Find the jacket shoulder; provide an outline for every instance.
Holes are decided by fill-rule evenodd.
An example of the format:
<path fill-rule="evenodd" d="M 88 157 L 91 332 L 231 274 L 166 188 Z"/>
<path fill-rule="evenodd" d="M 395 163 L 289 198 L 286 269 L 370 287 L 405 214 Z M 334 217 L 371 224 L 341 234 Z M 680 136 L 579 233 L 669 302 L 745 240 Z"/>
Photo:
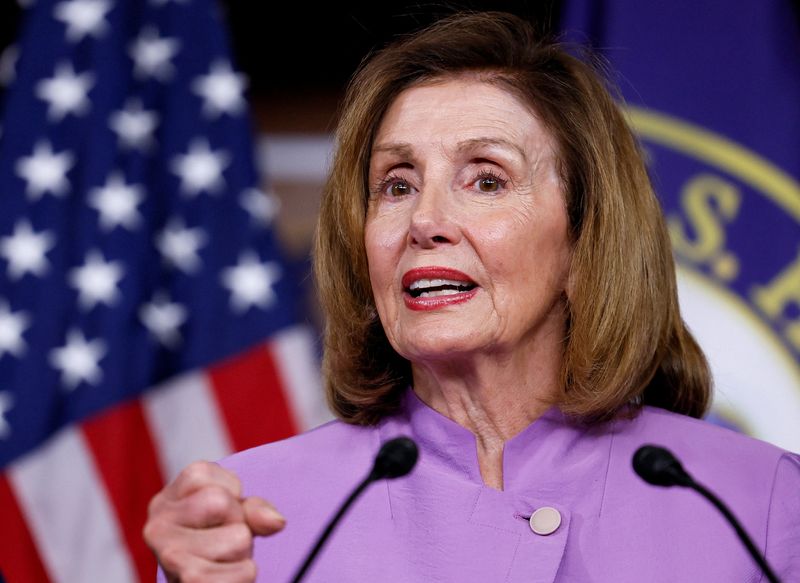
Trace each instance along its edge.
<path fill-rule="evenodd" d="M 772 444 L 712 423 L 654 407 L 644 407 L 634 419 L 618 421 L 615 428 L 616 439 L 622 444 L 635 448 L 647 442 L 662 446 L 672 450 L 678 457 L 682 453 L 691 458 L 701 455 L 705 460 L 718 456 L 721 462 L 731 462 L 735 465 L 764 461 L 774 465 L 786 451 Z"/>
<path fill-rule="evenodd" d="M 634 480 L 640 480 L 632 471 L 632 458 L 639 446 L 648 444 L 661 446 L 671 451 L 693 478 L 724 498 L 741 500 L 751 495 L 762 501 L 768 502 L 780 459 L 792 454 L 772 444 L 705 421 L 656 408 L 645 407 L 634 419 L 618 419 L 614 425 L 612 464 Z"/>
<path fill-rule="evenodd" d="M 236 453 L 219 461 L 219 464 L 237 474 L 243 484 L 245 496 L 268 487 L 273 492 L 284 488 L 291 489 L 301 483 L 315 483 L 321 480 L 335 480 L 337 476 L 345 476 L 348 482 L 352 481 L 354 474 L 366 473 L 370 470 L 373 457 L 379 446 L 379 436 L 375 427 L 354 426 L 337 420 L 329 422 L 316 428 L 286 439 L 269 443 Z"/>

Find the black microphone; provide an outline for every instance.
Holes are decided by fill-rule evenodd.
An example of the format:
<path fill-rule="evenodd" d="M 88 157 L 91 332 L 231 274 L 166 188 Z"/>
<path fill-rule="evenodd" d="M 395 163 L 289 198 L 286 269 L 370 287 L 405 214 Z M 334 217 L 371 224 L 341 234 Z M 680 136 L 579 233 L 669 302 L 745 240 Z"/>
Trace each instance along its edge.
<path fill-rule="evenodd" d="M 404 476 L 412 470 L 418 460 L 418 449 L 414 441 L 407 437 L 398 437 L 385 442 L 381 447 L 375 459 L 372 469 L 345 501 L 319 537 L 311 551 L 291 582 L 299 583 L 336 526 L 340 520 L 355 500 L 366 488 L 369 484 L 382 479 L 392 479 Z"/>
<path fill-rule="evenodd" d="M 739 522 L 723 502 L 714 494 L 704 486 L 696 481 L 689 475 L 675 456 L 665 448 L 654 445 L 643 445 L 635 452 L 632 461 L 634 471 L 645 481 L 653 485 L 664 487 L 678 486 L 690 488 L 699 493 L 714 505 L 725 517 L 734 529 L 754 560 L 762 570 L 770 583 L 781 583 L 777 577 Z"/>

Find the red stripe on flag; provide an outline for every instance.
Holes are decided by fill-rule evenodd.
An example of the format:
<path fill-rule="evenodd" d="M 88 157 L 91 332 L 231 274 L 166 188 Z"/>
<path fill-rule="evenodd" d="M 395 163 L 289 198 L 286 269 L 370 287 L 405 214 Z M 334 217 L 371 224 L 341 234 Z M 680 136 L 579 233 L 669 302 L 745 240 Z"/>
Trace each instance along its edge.
<path fill-rule="evenodd" d="M 0 529 L 0 571 L 7 582 L 49 583 L 49 579 L 23 515 L 17 503 L 10 484 L 5 475 L 0 475 L 0 513 L 2 525 Z"/>
<path fill-rule="evenodd" d="M 120 527 L 141 581 L 150 581 L 154 579 L 156 568 L 155 557 L 143 541 L 142 530 L 146 520 L 149 500 L 162 488 L 164 482 L 159 466 L 153 442 L 139 401 L 133 401 L 114 408 L 84 423 L 82 429 L 91 449 L 120 523 Z"/>
<path fill-rule="evenodd" d="M 285 438 L 297 433 L 297 425 L 287 403 L 284 386 L 269 350 L 263 344 L 213 367 L 209 370 L 209 374 L 214 393 L 220 405 L 235 452 L 268 442 Z"/>

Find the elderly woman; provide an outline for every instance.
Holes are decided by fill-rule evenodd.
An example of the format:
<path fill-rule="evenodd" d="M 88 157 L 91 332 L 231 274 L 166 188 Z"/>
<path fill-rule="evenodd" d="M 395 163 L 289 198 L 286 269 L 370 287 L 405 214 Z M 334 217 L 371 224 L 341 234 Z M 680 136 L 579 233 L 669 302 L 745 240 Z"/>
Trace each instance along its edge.
<path fill-rule="evenodd" d="M 487 13 L 451 17 L 379 53 L 359 70 L 349 89 L 337 135 L 337 151 L 323 200 L 316 251 L 316 272 L 326 316 L 325 369 L 329 401 L 339 420 L 297 437 L 237 454 L 219 464 L 199 463 L 190 467 L 154 499 L 145 535 L 169 581 L 288 581 L 333 512 L 370 467 L 381 441 L 409 434 L 420 446 L 420 461 L 410 476 L 371 487 L 353 508 L 309 572 L 312 581 L 436 581 L 525 582 L 758 581 L 762 575 L 729 526 L 707 502 L 691 491 L 662 490 L 644 483 L 631 469 L 631 456 L 642 443 L 659 442 L 674 451 L 696 478 L 728 502 L 776 571 L 788 581 L 800 579 L 800 457 L 698 420 L 709 404 L 710 380 L 705 359 L 680 317 L 669 240 L 634 137 L 596 71 L 555 44 L 539 39 L 528 24 L 508 14 Z"/>

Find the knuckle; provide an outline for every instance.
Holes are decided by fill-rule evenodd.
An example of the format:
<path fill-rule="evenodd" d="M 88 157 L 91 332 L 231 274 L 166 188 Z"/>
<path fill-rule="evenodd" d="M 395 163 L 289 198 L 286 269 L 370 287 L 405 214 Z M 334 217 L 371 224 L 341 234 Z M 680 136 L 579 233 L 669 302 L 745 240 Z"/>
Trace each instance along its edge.
<path fill-rule="evenodd" d="M 163 535 L 165 529 L 161 521 L 150 518 L 145 524 L 142 530 L 143 537 L 147 545 L 151 548 L 156 548 Z"/>
<path fill-rule="evenodd" d="M 150 499 L 149 503 L 147 508 L 148 516 L 152 516 L 156 514 L 163 505 L 164 499 L 164 495 L 162 490 Z"/>
<path fill-rule="evenodd" d="M 200 494 L 195 500 L 195 504 L 201 508 L 203 513 L 207 518 L 215 520 L 220 520 L 228 516 L 232 510 L 235 502 L 232 496 L 226 491 L 220 488 L 214 487 L 207 487 L 202 490 Z"/>
<path fill-rule="evenodd" d="M 257 567 L 255 561 L 251 559 L 246 560 L 242 561 L 240 574 L 242 583 L 250 583 L 256 580 L 257 572 Z"/>
<path fill-rule="evenodd" d="M 236 552 L 240 552 L 249 550 L 252 544 L 252 534 L 249 528 L 244 523 L 238 523 L 229 526 L 228 539 L 232 549 Z"/>
<path fill-rule="evenodd" d="M 228 486 L 232 494 L 237 497 L 241 497 L 242 493 L 242 487 L 241 482 L 239 478 L 234 472 L 221 468 L 219 470 L 225 475 L 228 482 L 229 482 Z"/>
<path fill-rule="evenodd" d="M 187 554 L 185 550 L 181 546 L 175 545 L 168 545 L 156 552 L 158 561 L 165 570 L 170 573 L 181 573 L 183 579 L 184 572 L 188 567 L 184 563 L 186 562 Z"/>
<path fill-rule="evenodd" d="M 228 491 L 237 498 L 241 495 L 241 483 L 236 474 L 213 463 L 204 461 L 197 461 L 191 463 L 182 470 L 175 482 L 175 488 L 180 495 L 185 495 L 210 485 L 215 485 Z"/>
<path fill-rule="evenodd" d="M 202 583 L 207 580 L 207 574 L 200 569 L 196 566 L 191 566 L 181 572 L 180 579 L 181 583 Z"/>
<path fill-rule="evenodd" d="M 242 524 L 230 524 L 217 530 L 215 535 L 213 559 L 218 561 L 229 562 L 234 562 L 249 559 L 252 555 L 253 541 L 252 536 L 248 528 Z"/>
<path fill-rule="evenodd" d="M 185 483 L 190 486 L 195 485 L 199 485 L 207 483 L 211 478 L 211 472 L 210 463 L 203 461 L 196 461 L 191 463 L 180 472 L 178 480 Z"/>

